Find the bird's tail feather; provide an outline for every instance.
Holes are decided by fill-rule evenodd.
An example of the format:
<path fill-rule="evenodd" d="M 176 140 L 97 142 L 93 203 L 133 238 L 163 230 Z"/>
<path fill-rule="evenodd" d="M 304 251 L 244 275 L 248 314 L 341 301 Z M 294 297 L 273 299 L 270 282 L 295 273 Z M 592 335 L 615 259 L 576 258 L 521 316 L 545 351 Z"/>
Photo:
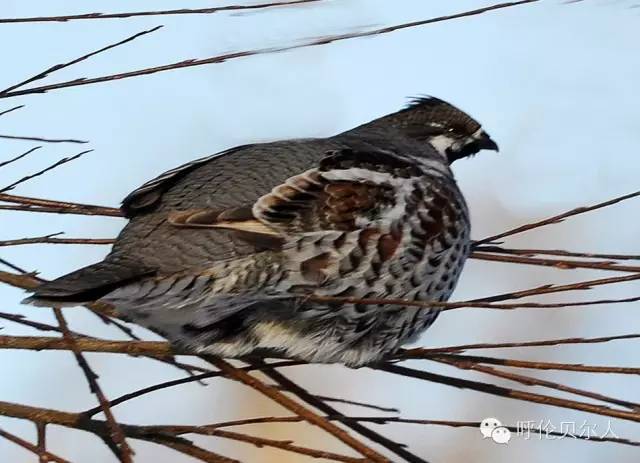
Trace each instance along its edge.
<path fill-rule="evenodd" d="M 22 301 L 23 303 L 41 306 L 50 306 L 75 305 L 94 301 L 123 285 L 154 273 L 152 269 L 142 267 L 138 264 L 120 260 L 116 261 L 109 259 L 80 269 L 51 281 L 46 282 L 35 288 L 31 296 Z"/>

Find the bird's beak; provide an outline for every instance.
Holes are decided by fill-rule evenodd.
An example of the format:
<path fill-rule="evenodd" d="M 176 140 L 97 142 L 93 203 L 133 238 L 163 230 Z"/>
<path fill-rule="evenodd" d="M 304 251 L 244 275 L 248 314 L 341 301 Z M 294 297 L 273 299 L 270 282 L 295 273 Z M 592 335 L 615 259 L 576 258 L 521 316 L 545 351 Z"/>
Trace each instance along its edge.
<path fill-rule="evenodd" d="M 495 141 L 489 136 L 486 132 L 482 131 L 477 139 L 477 146 L 481 149 L 492 150 L 498 152 L 499 148 Z"/>

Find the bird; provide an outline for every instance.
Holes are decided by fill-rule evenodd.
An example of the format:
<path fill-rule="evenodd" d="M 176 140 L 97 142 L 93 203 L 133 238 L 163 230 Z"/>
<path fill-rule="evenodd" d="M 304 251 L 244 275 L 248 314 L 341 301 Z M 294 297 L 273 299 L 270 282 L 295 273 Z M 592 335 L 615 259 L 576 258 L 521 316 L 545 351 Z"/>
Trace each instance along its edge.
<path fill-rule="evenodd" d="M 141 186 L 124 198 L 120 209 L 128 221 L 104 260 L 38 286 L 24 303 L 60 307 L 97 301 L 110 304 L 123 318 L 154 331 L 188 352 L 241 359 L 257 354 L 297 359 L 315 363 L 336 363 L 357 367 L 381 361 L 416 339 L 435 321 L 440 308 L 358 303 L 356 299 L 389 298 L 426 302 L 447 301 L 453 292 L 471 248 L 469 211 L 452 173 L 451 163 L 484 150 L 498 151 L 498 146 L 475 119 L 448 102 L 432 96 L 419 96 L 399 110 L 330 137 L 298 139 L 242 145 L 188 163 L 168 171 Z"/>

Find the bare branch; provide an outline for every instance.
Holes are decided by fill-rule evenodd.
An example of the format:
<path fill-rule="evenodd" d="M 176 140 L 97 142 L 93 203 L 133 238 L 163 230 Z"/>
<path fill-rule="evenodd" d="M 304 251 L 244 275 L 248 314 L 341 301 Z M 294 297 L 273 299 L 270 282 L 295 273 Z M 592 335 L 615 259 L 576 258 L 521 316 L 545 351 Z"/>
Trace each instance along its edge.
<path fill-rule="evenodd" d="M 525 290 L 511 292 L 475 299 L 469 302 L 491 302 L 518 299 L 535 295 L 550 294 L 554 293 L 578 290 L 589 290 L 594 287 L 618 283 L 633 281 L 640 279 L 640 274 L 633 274 L 619 277 L 614 277 L 591 280 L 562 285 L 549 284 Z"/>
<path fill-rule="evenodd" d="M 569 364 L 549 362 L 538 362 L 480 356 L 476 356 L 455 354 L 435 354 L 426 358 L 449 359 L 464 361 L 472 363 L 483 363 L 521 368 L 547 370 L 566 371 L 596 373 L 619 374 L 640 375 L 640 367 L 622 367 L 600 366 L 577 364 Z M 414 351 L 411 357 L 404 357 L 404 359 L 413 358 L 425 358 L 425 356 Z"/>
<path fill-rule="evenodd" d="M 0 201 L 26 205 L 27 207 L 20 210 L 27 210 L 35 212 L 46 212 L 65 213 L 83 215 L 96 215 L 114 217 L 122 217 L 122 212 L 117 208 L 59 201 L 6 194 L 0 193 Z M 32 207 L 37 205 L 38 208 Z"/>
<path fill-rule="evenodd" d="M 39 457 L 40 461 L 50 461 L 60 463 L 70 463 L 69 461 L 49 452 L 45 450 L 40 449 L 36 446 L 25 440 L 0 428 L 0 436 L 28 450 L 33 453 Z"/>
<path fill-rule="evenodd" d="M 24 105 L 19 105 L 6 110 L 0 112 L 0 116 L 10 113 L 16 110 L 20 109 L 24 107 Z"/>
<path fill-rule="evenodd" d="M 473 252 L 471 257 L 480 260 L 499 262 L 523 264 L 552 267 L 558 269 L 569 269 L 584 268 L 610 271 L 631 272 L 640 272 L 640 266 L 630 266 L 616 265 L 616 263 L 599 261 L 597 262 L 589 262 L 572 260 L 550 259 L 546 259 L 522 256 Z"/>
<path fill-rule="evenodd" d="M 477 15 L 492 11 L 530 3 L 538 2 L 540 0 L 523 0 L 519 1 L 503 3 L 455 14 L 406 23 L 367 31 L 326 36 L 303 43 L 292 45 L 242 51 L 220 55 L 202 59 L 190 59 L 165 65 L 92 78 L 80 78 L 69 81 L 22 90 L 0 93 L 0 98 L 8 98 L 28 94 L 43 93 L 53 90 L 86 85 L 123 79 L 173 70 L 211 64 L 221 63 L 235 59 L 258 55 L 275 53 L 322 45 L 356 38 L 380 35 L 408 28 Z"/>
<path fill-rule="evenodd" d="M 343 416 L 327 416 L 327 419 L 336 420 L 344 423 L 353 422 L 367 422 L 382 425 L 389 423 L 447 426 L 458 428 L 467 427 L 477 429 L 481 426 L 481 422 L 469 422 L 463 421 L 441 420 L 411 419 L 399 417 L 391 417 L 383 416 L 379 417 L 369 416 L 365 417 Z M 607 437 L 571 435 L 566 433 L 542 429 L 533 427 L 524 429 L 513 426 L 504 426 L 513 432 L 524 432 L 529 431 L 534 434 L 547 435 L 561 437 L 567 437 L 588 442 L 609 442 L 633 446 L 640 446 L 640 442 L 618 437 Z M 294 423 L 303 421 L 300 417 L 290 416 L 285 417 L 262 417 L 216 423 L 207 425 L 207 427 L 214 428 L 220 428 L 244 425 L 276 423 Z"/>
<path fill-rule="evenodd" d="M 379 424 L 392 423 L 414 424 L 421 425 L 434 425 L 454 427 L 467 427 L 479 429 L 481 422 L 467 422 L 444 420 L 436 420 L 408 419 L 396 417 L 348 417 L 345 419 Z M 585 436 L 575 435 L 570 435 L 560 432 L 531 427 L 530 429 L 525 429 L 524 432 L 529 431 L 534 434 L 547 435 L 559 437 L 568 437 L 587 442 L 609 442 L 633 446 L 640 446 L 640 442 L 618 437 Z M 512 432 L 522 432 L 524 429 L 513 426 L 505 426 Z"/>
<path fill-rule="evenodd" d="M 582 338 L 578 337 L 536 341 L 501 343 L 487 343 L 471 344 L 433 348 L 422 348 L 421 351 L 431 354 L 438 353 L 455 353 L 468 350 L 479 349 L 507 348 L 518 347 L 529 347 L 552 346 L 567 344 L 579 344 L 602 343 L 617 340 L 632 339 L 636 339 L 640 338 L 640 334 L 628 334 L 622 335 L 592 338 Z M 402 352 L 414 352 L 416 349 L 407 349 Z"/>
<path fill-rule="evenodd" d="M 599 203 L 589 206 L 579 207 L 563 213 L 532 223 L 523 225 L 499 234 L 482 239 L 475 242 L 475 246 L 490 243 L 500 239 L 527 231 L 544 226 L 561 222 L 566 218 L 578 215 L 595 210 L 607 207 L 614 204 L 640 196 L 640 191 L 635 192 L 624 195 Z"/>
<path fill-rule="evenodd" d="M 435 383 L 443 384 L 459 388 L 472 390 L 502 397 L 575 410 L 637 422 L 640 422 L 640 413 L 624 410 L 613 409 L 609 407 L 555 397 L 512 389 L 488 383 L 484 383 L 460 378 L 452 377 L 390 364 L 381 364 L 370 368 L 403 376 L 424 380 Z"/>
<path fill-rule="evenodd" d="M 367 298 L 324 296 L 309 295 L 303 299 L 316 302 L 328 302 L 370 305 L 386 305 L 425 308 L 440 308 L 444 311 L 466 308 L 477 308 L 499 310 L 511 310 L 525 308 L 543 309 L 550 308 L 563 308 L 635 302 L 640 301 L 640 296 L 617 299 L 609 299 L 555 303 L 537 303 L 533 302 L 513 303 L 495 303 L 470 301 L 450 302 L 428 301 L 417 301 L 405 299 L 385 298 Z M 387 310 L 396 310 L 392 308 Z"/>
<path fill-rule="evenodd" d="M 100 239 L 78 238 L 55 238 L 53 237 L 64 233 L 60 232 L 61 233 L 52 234 L 39 237 L 0 241 L 0 247 L 7 246 L 11 246 L 31 244 L 79 244 L 102 245 L 109 245 L 114 243 L 115 239 Z"/>
<path fill-rule="evenodd" d="M 40 423 L 36 423 L 37 441 L 37 448 L 42 452 L 46 452 L 46 424 Z M 39 456 L 39 463 L 49 463 L 49 460 L 44 453 Z"/>
<path fill-rule="evenodd" d="M 529 257 L 537 255 L 548 255 L 568 257 L 591 258 L 622 260 L 640 260 L 640 255 L 618 254 L 589 253 L 573 252 L 563 250 L 535 249 L 515 249 L 505 248 L 498 246 L 476 246 L 473 251 L 480 252 L 486 252 L 510 254 L 529 256 Z"/>
<path fill-rule="evenodd" d="M 387 458 L 370 448 L 324 418 L 278 391 L 275 387 L 267 385 L 243 370 L 234 367 L 230 364 L 222 359 L 211 356 L 206 356 L 206 359 L 215 366 L 229 378 L 240 382 L 256 390 L 297 415 L 302 417 L 311 424 L 319 427 L 362 455 L 372 462 L 390 462 Z"/>
<path fill-rule="evenodd" d="M 84 154 L 94 151 L 92 150 L 87 150 L 70 157 L 66 157 L 62 159 L 42 170 L 30 175 L 26 176 L 7 186 L 1 189 L 0 190 L 0 194 L 10 190 L 14 189 L 16 186 L 36 177 L 43 175 L 43 174 L 52 170 L 59 166 L 80 158 Z"/>
<path fill-rule="evenodd" d="M 92 352 L 115 353 L 134 355 L 141 355 L 157 357 L 165 357 L 181 353 L 174 350 L 168 342 L 160 341 L 115 341 L 90 338 L 80 338 L 75 340 L 75 344 L 80 351 L 85 352 Z M 0 349 L 54 350 L 70 350 L 69 344 L 63 338 L 49 337 L 27 336 L 0 336 Z"/>
<path fill-rule="evenodd" d="M 52 73 L 71 66 L 96 55 L 132 41 L 140 37 L 154 32 L 163 27 L 164 26 L 158 26 L 154 28 L 140 32 L 118 42 L 89 53 L 65 63 L 58 64 L 48 68 L 34 76 L 0 91 L 0 97 L 9 92 L 35 81 L 43 79 Z"/>
<path fill-rule="evenodd" d="M 274 368 L 263 368 L 267 366 L 263 360 L 254 360 L 251 365 L 263 367 L 262 372 L 277 384 L 288 392 L 293 394 L 301 400 L 326 414 L 340 419 L 344 417 L 340 412 L 302 387 L 285 376 Z M 346 421 L 343 424 L 353 431 L 385 448 L 406 461 L 410 463 L 427 463 L 425 460 L 415 455 L 405 448 L 405 445 L 391 440 L 380 434 L 356 422 Z"/>
<path fill-rule="evenodd" d="M 104 439 L 108 438 L 110 433 L 108 423 L 104 421 L 87 419 L 81 414 L 60 411 L 0 401 L 0 415 L 29 420 L 36 423 L 52 424 L 85 431 L 95 434 Z M 214 463 L 239 463 L 239 462 L 200 448 L 185 439 L 172 436 L 163 436 L 146 432 L 146 428 L 141 426 L 122 425 L 123 432 L 129 437 L 153 442 L 165 446 L 207 462 Z"/>
<path fill-rule="evenodd" d="M 552 389 L 617 405 L 637 411 L 640 410 L 640 404 L 635 402 L 627 401 L 597 393 L 567 386 L 556 382 L 547 381 L 529 376 L 507 372 L 473 362 L 449 357 L 439 357 L 431 360 L 466 370 L 478 371 L 496 377 L 506 379 L 530 386 L 540 386 Z"/>
<path fill-rule="evenodd" d="M 309 456 L 315 458 L 319 458 L 349 463 L 365 463 L 372 460 L 345 456 L 327 451 L 308 448 L 295 445 L 290 440 L 277 440 L 269 439 L 228 431 L 219 430 L 214 427 L 202 426 L 188 426 L 181 425 L 177 426 L 149 426 L 145 427 L 150 433 L 157 432 L 163 434 L 179 435 L 188 433 L 219 437 L 252 444 L 258 447 L 268 446 L 281 449 L 290 452 Z"/>
<path fill-rule="evenodd" d="M 35 151 L 43 147 L 41 146 L 37 146 L 13 158 L 3 162 L 0 162 L 0 168 L 19 160 L 25 157 Z"/>
<path fill-rule="evenodd" d="M 0 135 L 0 138 L 5 139 L 15 140 L 36 141 L 50 143 L 69 143 L 84 144 L 89 143 L 88 141 L 73 139 L 55 139 L 39 137 L 31 136 L 22 136 L 4 135 Z"/>
<path fill-rule="evenodd" d="M 110 406 L 113 407 L 130 400 L 160 390 L 173 387 L 180 385 L 212 378 L 223 376 L 222 372 L 216 371 L 210 371 L 205 373 L 200 374 L 189 377 L 168 381 L 143 388 L 133 392 L 125 394 L 117 398 L 110 401 Z M 283 361 L 269 364 L 268 368 L 279 368 L 304 364 L 303 362 L 292 360 L 290 361 Z M 90 417 L 101 411 L 101 407 L 95 407 L 82 413 Z M 252 366 L 243 368 L 245 371 L 260 370 L 262 367 Z"/>
<path fill-rule="evenodd" d="M 54 313 L 63 335 L 63 339 L 73 353 L 77 362 L 84 374 L 90 387 L 91 392 L 95 394 L 100 404 L 110 429 L 109 438 L 106 442 L 119 457 L 123 463 L 133 463 L 132 455 L 134 453 L 127 443 L 124 433 L 111 411 L 108 400 L 104 394 L 98 382 L 98 375 L 91 369 L 68 326 L 60 308 L 54 308 Z"/>
<path fill-rule="evenodd" d="M 181 9 L 150 11 L 127 12 L 119 13 L 91 13 L 61 16 L 30 17 L 14 18 L 0 18 L 0 24 L 5 23 L 23 23 L 46 22 L 64 22 L 77 20 L 112 19 L 152 16 L 183 15 L 198 14 L 210 14 L 219 12 L 241 10 L 252 10 L 283 6 L 291 6 L 299 4 L 310 3 L 320 1 L 318 0 L 292 0 L 288 1 L 283 1 L 266 3 L 249 5 L 230 5 L 218 7 L 191 9 Z"/>

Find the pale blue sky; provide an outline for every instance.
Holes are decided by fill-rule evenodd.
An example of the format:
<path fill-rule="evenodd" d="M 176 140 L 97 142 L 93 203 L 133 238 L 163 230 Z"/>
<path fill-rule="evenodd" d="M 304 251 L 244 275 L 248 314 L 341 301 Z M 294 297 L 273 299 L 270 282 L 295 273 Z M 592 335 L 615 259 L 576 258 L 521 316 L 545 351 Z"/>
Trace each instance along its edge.
<path fill-rule="evenodd" d="M 21 103 L 27 107 L 0 118 L 0 134 L 87 139 L 95 152 L 14 190 L 16 194 L 115 206 L 132 189 L 162 171 L 192 159 L 243 143 L 284 138 L 330 135 L 402 107 L 407 97 L 427 93 L 449 100 L 478 118 L 502 150 L 457 163 L 454 170 L 471 207 L 475 239 L 543 216 L 638 189 L 640 126 L 640 52 L 640 12 L 631 1 L 588 0 L 577 3 L 546 1 L 369 38 L 113 82 L 0 101 L 0 111 Z M 491 4 L 485 1 L 361 0 L 330 0 L 311 5 L 248 13 L 35 24 L 0 24 L 1 89 L 58 62 L 62 62 L 162 23 L 167 26 L 156 33 L 55 74 L 47 82 L 106 74 L 246 49 L 287 44 L 312 37 L 439 16 Z M 312 366 L 290 371 L 314 391 L 399 406 L 408 418 L 476 420 L 495 415 L 505 422 L 546 419 L 607 424 L 597 417 L 525 404 L 415 381 L 403 381 L 365 371 L 349 371 L 337 366 Z M 502 313 L 466 310 L 447 313 L 424 335 L 421 344 L 431 346 L 460 343 L 607 335 L 635 331 L 640 321 L 635 305 L 560 311 Z M 618 462 L 637 462 L 638 449 L 566 441 L 515 440 L 503 448 L 481 440 L 475 430 L 386 426 L 379 429 L 402 440 L 431 462 L 526 463 L 570 458 L 593 463 L 614 456 Z M 69 354 L 4 351 L 0 399 L 78 411 L 95 402 Z M 263 402 L 249 406 L 244 393 L 221 381 L 204 388 L 196 385 L 152 395 L 115 411 L 123 422 L 192 423 L 279 412 Z M 510 240 L 511 246 L 561 248 L 582 251 L 640 253 L 637 200 Z M 465 299 L 552 282 L 574 281 L 606 275 L 601 272 L 565 271 L 470 262 L 453 299 Z M 27 214 L 0 211 L 0 240 L 64 231 L 75 237 L 112 237 L 123 225 L 120 219 Z M 50 278 L 98 260 L 108 251 L 104 246 L 25 246 L 0 249 L 0 256 Z M 152 363 L 103 355 L 89 355 L 111 397 L 179 374 Z M 0 17 L 159 9 L 154 1 L 116 2 L 112 0 L 48 2 L 5 0 L 0 7 Z M 611 345 L 504 352 L 518 358 L 637 366 L 637 344 L 625 342 Z M 640 401 L 638 378 L 537 372 L 535 376 Z M 109 451 L 99 442 L 60 430 L 51 432 L 51 448 L 74 461 L 111 462 Z M 0 187 L 86 147 L 77 145 L 48 144 L 32 156 L 0 171 Z M 47 310 L 19 306 L 23 292 L 0 286 L 2 311 L 27 312 L 35 319 L 51 320 Z M 77 329 L 99 336 L 119 336 L 80 311 L 70 318 Z M 211 448 L 254 462 L 257 450 L 214 440 Z M 35 146 L 31 142 L 0 140 L 0 162 Z M 639 294 L 637 282 L 592 291 L 594 296 L 621 297 Z M 0 440 L 0 454 L 8 461 L 26 461 L 21 449 Z M 35 434 L 29 424 L 0 418 L 0 425 L 30 438 Z M 222 5 L 220 1 L 162 1 L 162 8 Z M 639 426 L 615 421 L 612 429 L 621 436 L 639 438 Z M 333 445 L 305 427 L 300 439 L 317 447 Z M 141 461 L 154 461 L 158 448 L 134 443 Z M 283 439 L 292 428 L 260 430 Z M 8 324 L 3 333 L 32 334 L 23 328 Z M 448 373 L 483 380 L 487 377 L 438 368 Z"/>

